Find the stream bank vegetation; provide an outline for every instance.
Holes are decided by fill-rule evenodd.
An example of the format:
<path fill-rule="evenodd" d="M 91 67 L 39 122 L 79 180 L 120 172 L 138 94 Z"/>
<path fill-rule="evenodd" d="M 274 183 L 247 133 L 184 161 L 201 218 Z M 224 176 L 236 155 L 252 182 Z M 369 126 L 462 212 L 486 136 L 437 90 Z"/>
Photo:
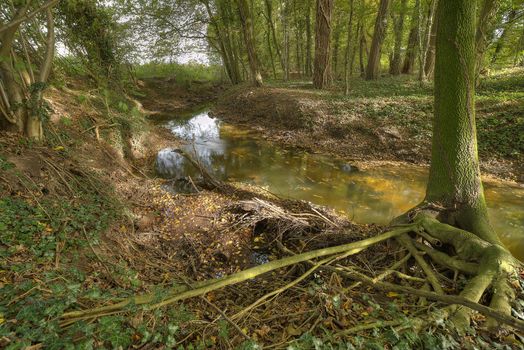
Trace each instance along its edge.
<path fill-rule="evenodd" d="M 19 0 L 0 5 L 0 346 L 9 349 L 115 348 L 246 349 L 273 348 L 304 349 L 435 349 L 508 349 L 524 347 L 524 272 L 522 263 L 511 255 L 489 223 L 479 170 L 522 182 L 522 107 L 524 30 L 523 1 L 417 0 L 278 1 L 269 0 L 130 1 L 54 0 Z M 182 150 L 183 142 L 158 125 L 159 120 L 219 99 L 214 112 L 223 119 L 257 128 L 270 140 L 365 162 L 382 161 L 421 162 L 430 166 L 425 200 L 386 226 L 357 224 L 325 207 L 281 197 L 246 183 L 223 183 L 193 155 Z M 153 171 L 156 152 L 168 146 L 181 154 L 201 173 L 198 178 L 160 179 Z M 204 53 L 210 65 L 173 63 L 177 58 Z M 175 190 L 177 182 L 185 182 L 185 191 Z"/>

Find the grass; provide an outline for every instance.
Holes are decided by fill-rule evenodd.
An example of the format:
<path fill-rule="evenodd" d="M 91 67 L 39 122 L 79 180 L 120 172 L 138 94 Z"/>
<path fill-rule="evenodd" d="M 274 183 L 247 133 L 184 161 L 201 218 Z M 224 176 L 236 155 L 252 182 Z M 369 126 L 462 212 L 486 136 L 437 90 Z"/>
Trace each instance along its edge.
<path fill-rule="evenodd" d="M 222 71 L 221 67 L 216 65 L 207 65 L 194 63 L 184 64 L 173 63 L 167 64 L 148 63 L 134 67 L 138 78 L 151 78 L 174 77 L 177 82 L 185 86 L 190 85 L 193 81 L 204 82 L 219 82 L 223 80 Z"/>

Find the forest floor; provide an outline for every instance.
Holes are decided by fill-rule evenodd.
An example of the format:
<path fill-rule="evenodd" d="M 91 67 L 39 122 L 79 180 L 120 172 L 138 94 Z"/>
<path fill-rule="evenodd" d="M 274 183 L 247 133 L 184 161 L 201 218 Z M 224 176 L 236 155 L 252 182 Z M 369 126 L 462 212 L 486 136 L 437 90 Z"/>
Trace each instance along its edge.
<path fill-rule="evenodd" d="M 173 194 L 169 192 L 170 181 L 157 178 L 154 173 L 154 158 L 159 149 L 176 146 L 181 142 L 164 129 L 145 121 L 143 112 L 151 118 L 184 110 L 215 99 L 224 87 L 212 86 L 188 90 L 167 79 L 145 80 L 133 97 L 141 101 L 123 100 L 116 95 L 109 101 L 82 81 L 74 80 L 48 91 L 47 97 L 51 110 L 45 144 L 37 145 L 8 132 L 0 135 L 0 346 L 11 349 L 64 348 L 74 343 L 79 347 L 118 348 L 256 349 L 261 347 L 305 349 L 353 346 L 357 348 L 414 347 L 482 348 L 522 346 L 523 336 L 505 329 L 494 333 L 482 329 L 485 317 L 477 315 L 473 321 L 478 328 L 465 337 L 458 336 L 447 323 L 434 324 L 418 334 L 412 330 L 411 317 L 423 318 L 442 307 L 441 303 L 426 301 L 412 295 L 378 291 L 346 280 L 324 266 L 313 271 L 304 264 L 293 265 L 168 307 L 153 310 L 132 306 L 122 312 L 97 319 L 90 318 L 65 326 L 59 318 L 64 311 L 98 306 L 133 295 L 152 293 L 160 297 L 173 288 L 227 275 L 286 256 L 290 250 L 301 252 L 373 237 L 386 229 L 376 225 L 357 225 L 327 209 L 298 201 L 283 200 L 258 188 L 239 184 L 225 184 L 213 189 L 201 185 L 191 194 Z M 385 241 L 351 258 L 340 257 L 329 262 L 395 283 L 424 287 L 424 280 L 409 282 L 398 274 L 382 274 L 406 254 L 395 242 Z M 460 289 L 463 278 L 454 279 L 448 271 L 441 271 L 441 283 L 451 295 Z M 424 275 L 417 265 L 404 263 L 400 271 L 419 277 Z M 300 95 L 315 92 L 286 88 Z M 278 91 L 284 87 L 261 89 Z"/>
<path fill-rule="evenodd" d="M 397 77 L 384 77 L 374 81 L 365 81 L 359 78 L 351 79 L 349 96 L 343 95 L 343 86 L 335 86 L 332 90 L 324 91 L 314 90 L 310 82 L 292 81 L 286 83 L 270 81 L 262 88 L 240 87 L 232 89 L 222 96 L 211 112 L 220 119 L 253 129 L 267 139 L 284 145 L 303 148 L 311 152 L 337 155 L 354 163 L 368 165 L 387 161 L 404 162 L 427 165 L 430 159 L 433 106 L 432 88 L 428 82 L 422 86 L 412 77 L 401 76 Z M 524 68 L 503 71 L 484 79 L 477 91 L 476 105 L 479 148 L 482 173 L 524 183 L 524 87 Z"/>

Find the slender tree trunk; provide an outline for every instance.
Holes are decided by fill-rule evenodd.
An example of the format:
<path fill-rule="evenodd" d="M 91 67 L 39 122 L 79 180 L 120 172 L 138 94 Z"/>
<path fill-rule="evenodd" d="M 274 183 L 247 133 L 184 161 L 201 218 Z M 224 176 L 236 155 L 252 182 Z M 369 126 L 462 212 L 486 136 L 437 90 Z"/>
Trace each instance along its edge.
<path fill-rule="evenodd" d="M 345 91 L 345 95 L 349 95 L 349 85 L 350 85 L 349 81 L 351 73 L 350 71 L 352 67 L 351 66 L 351 49 L 353 41 L 352 40 L 352 35 L 354 4 L 354 0 L 350 0 L 349 5 L 349 17 L 347 31 L 347 39 L 346 44 L 344 72 Z"/>
<path fill-rule="evenodd" d="M 313 84 L 315 88 L 320 89 L 330 86 L 332 82 L 331 69 L 331 21 L 333 5 L 333 0 L 317 0 L 316 21 L 315 50 L 314 70 L 313 79 Z"/>
<path fill-rule="evenodd" d="M 511 29 L 513 26 L 515 18 L 518 12 L 514 9 L 512 9 L 509 13 L 505 24 L 501 34 L 497 41 L 491 60 L 492 64 L 496 62 L 498 56 L 502 50 L 504 44 L 508 33 Z"/>
<path fill-rule="evenodd" d="M 522 51 L 524 51 L 524 30 L 521 35 L 515 50 L 514 61 L 513 63 L 515 67 L 516 66 L 521 65 L 519 66 L 524 66 L 524 58 L 522 54 Z"/>
<path fill-rule="evenodd" d="M 426 26 L 424 38 L 424 41 L 421 46 L 421 57 L 419 69 L 419 81 L 423 82 L 427 78 L 426 74 L 425 63 L 427 59 L 428 52 L 430 48 L 431 34 L 432 28 L 433 26 L 434 16 L 438 0 L 432 0 L 429 6 L 429 8 Z"/>
<path fill-rule="evenodd" d="M 336 22 L 336 24 L 333 33 L 333 53 L 332 57 L 333 57 L 332 74 L 334 81 L 338 80 L 338 65 L 339 61 L 338 59 L 340 47 L 341 25 L 341 20 L 340 16 Z"/>
<path fill-rule="evenodd" d="M 266 16 L 268 28 L 270 29 L 277 57 L 281 66 L 282 71 L 284 74 L 285 68 L 284 62 L 283 60 L 279 43 L 276 36 L 276 32 L 273 20 L 272 1 L 273 0 L 265 0 L 266 10 Z"/>
<path fill-rule="evenodd" d="M 425 77 L 429 77 L 433 74 L 435 58 L 435 50 L 436 40 L 437 26 L 438 22 L 437 21 L 436 15 L 434 15 L 433 22 L 431 27 L 430 38 L 425 61 L 424 65 L 425 67 Z M 437 3 L 434 5 L 438 6 L 438 0 L 433 0 Z"/>
<path fill-rule="evenodd" d="M 284 45 L 283 50 L 284 50 L 283 54 L 284 70 L 284 80 L 287 81 L 289 80 L 290 56 L 290 51 L 289 28 L 289 7 L 288 0 L 284 0 L 282 5 L 283 7 L 282 13 L 283 19 Z"/>
<path fill-rule="evenodd" d="M 306 70 L 306 74 L 308 77 L 312 76 L 312 42 L 311 19 L 311 8 L 312 0 L 308 0 L 307 4 L 306 17 Z"/>
<path fill-rule="evenodd" d="M 449 210 L 445 221 L 477 235 L 488 242 L 501 243 L 489 225 L 479 167 L 475 119 L 475 1 L 465 0 L 440 0 L 437 12 L 439 25 L 437 31 L 434 89 L 434 116 L 430 174 L 426 192 L 426 202 L 437 203 Z"/>
<path fill-rule="evenodd" d="M 484 56 L 488 46 L 492 39 L 492 21 L 497 11 L 499 4 L 499 0 L 484 0 L 481 10 L 480 16 L 477 24 L 477 28 L 475 37 L 476 51 L 476 77 L 478 78 L 483 67 L 484 63 Z"/>
<path fill-rule="evenodd" d="M 252 29 L 253 28 L 251 23 L 252 21 L 251 11 L 248 4 L 246 0 L 237 0 L 239 15 L 241 23 L 244 41 L 247 51 L 250 70 L 252 82 L 255 86 L 262 86 L 263 84 L 262 77 L 259 68 L 259 64 Z"/>
<path fill-rule="evenodd" d="M 375 23 L 374 32 L 371 47 L 370 54 L 368 58 L 368 63 L 366 71 L 366 80 L 370 80 L 377 79 L 379 74 L 380 63 L 382 43 L 384 39 L 387 27 L 387 21 L 389 4 L 389 0 L 381 0 Z"/>
<path fill-rule="evenodd" d="M 417 48 L 419 40 L 419 23 L 421 19 L 419 15 L 420 5 L 420 0 L 416 0 L 414 9 L 413 10 L 412 20 L 411 27 L 408 40 L 408 46 L 406 52 L 402 70 L 402 74 L 412 74 L 414 69 L 415 61 L 417 54 Z"/>
<path fill-rule="evenodd" d="M 394 44 L 394 50 L 390 64 L 390 74 L 395 75 L 399 75 L 401 72 L 401 53 L 402 43 L 404 31 L 404 21 L 407 8 L 407 0 L 401 0 L 399 13 L 398 17 L 394 17 L 394 35 L 395 39 Z"/>
<path fill-rule="evenodd" d="M 269 30 L 267 30 L 266 33 L 266 37 L 268 48 L 268 52 L 270 57 L 271 65 L 272 70 L 274 79 L 277 79 L 277 76 L 275 62 L 272 48 L 271 39 L 271 34 Z"/>
<path fill-rule="evenodd" d="M 367 45 L 365 33 L 364 28 L 364 26 L 362 22 L 360 22 L 359 29 L 360 33 L 359 46 L 359 56 L 360 76 L 364 78 L 365 72 L 365 55 L 367 52 Z"/>

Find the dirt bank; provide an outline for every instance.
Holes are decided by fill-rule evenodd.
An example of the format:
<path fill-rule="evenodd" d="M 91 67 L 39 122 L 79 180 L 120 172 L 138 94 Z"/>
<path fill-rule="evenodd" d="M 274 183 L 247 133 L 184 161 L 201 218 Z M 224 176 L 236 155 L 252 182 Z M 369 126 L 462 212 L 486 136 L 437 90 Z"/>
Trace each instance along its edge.
<path fill-rule="evenodd" d="M 171 116 L 176 113 L 190 109 L 203 104 L 207 104 L 216 100 L 220 94 L 224 92 L 225 86 L 219 83 L 214 83 L 194 81 L 190 84 L 186 86 L 180 86 L 175 77 L 155 77 L 151 78 L 145 78 L 138 81 L 139 89 L 133 96 L 143 105 L 145 112 L 151 116 Z"/>
<path fill-rule="evenodd" d="M 303 86 L 253 88 L 245 86 L 233 89 L 224 94 L 212 110 L 213 114 L 223 120 L 254 129 L 266 139 L 289 146 L 302 148 L 309 151 L 330 154 L 355 162 L 368 162 L 397 161 L 425 165 L 430 164 L 432 101 L 429 89 L 402 93 L 409 88 L 401 88 L 396 95 L 391 91 L 377 91 L 375 96 L 372 91 L 365 94 L 354 93 L 347 97 L 332 91 L 317 91 Z M 482 98 L 477 105 L 477 115 L 479 127 L 479 145 L 482 171 L 486 174 L 509 180 L 524 182 L 523 151 L 518 143 L 518 130 L 524 129 L 524 124 L 519 120 L 521 102 L 507 101 L 496 104 Z M 510 114 L 512 118 L 503 118 Z"/>

